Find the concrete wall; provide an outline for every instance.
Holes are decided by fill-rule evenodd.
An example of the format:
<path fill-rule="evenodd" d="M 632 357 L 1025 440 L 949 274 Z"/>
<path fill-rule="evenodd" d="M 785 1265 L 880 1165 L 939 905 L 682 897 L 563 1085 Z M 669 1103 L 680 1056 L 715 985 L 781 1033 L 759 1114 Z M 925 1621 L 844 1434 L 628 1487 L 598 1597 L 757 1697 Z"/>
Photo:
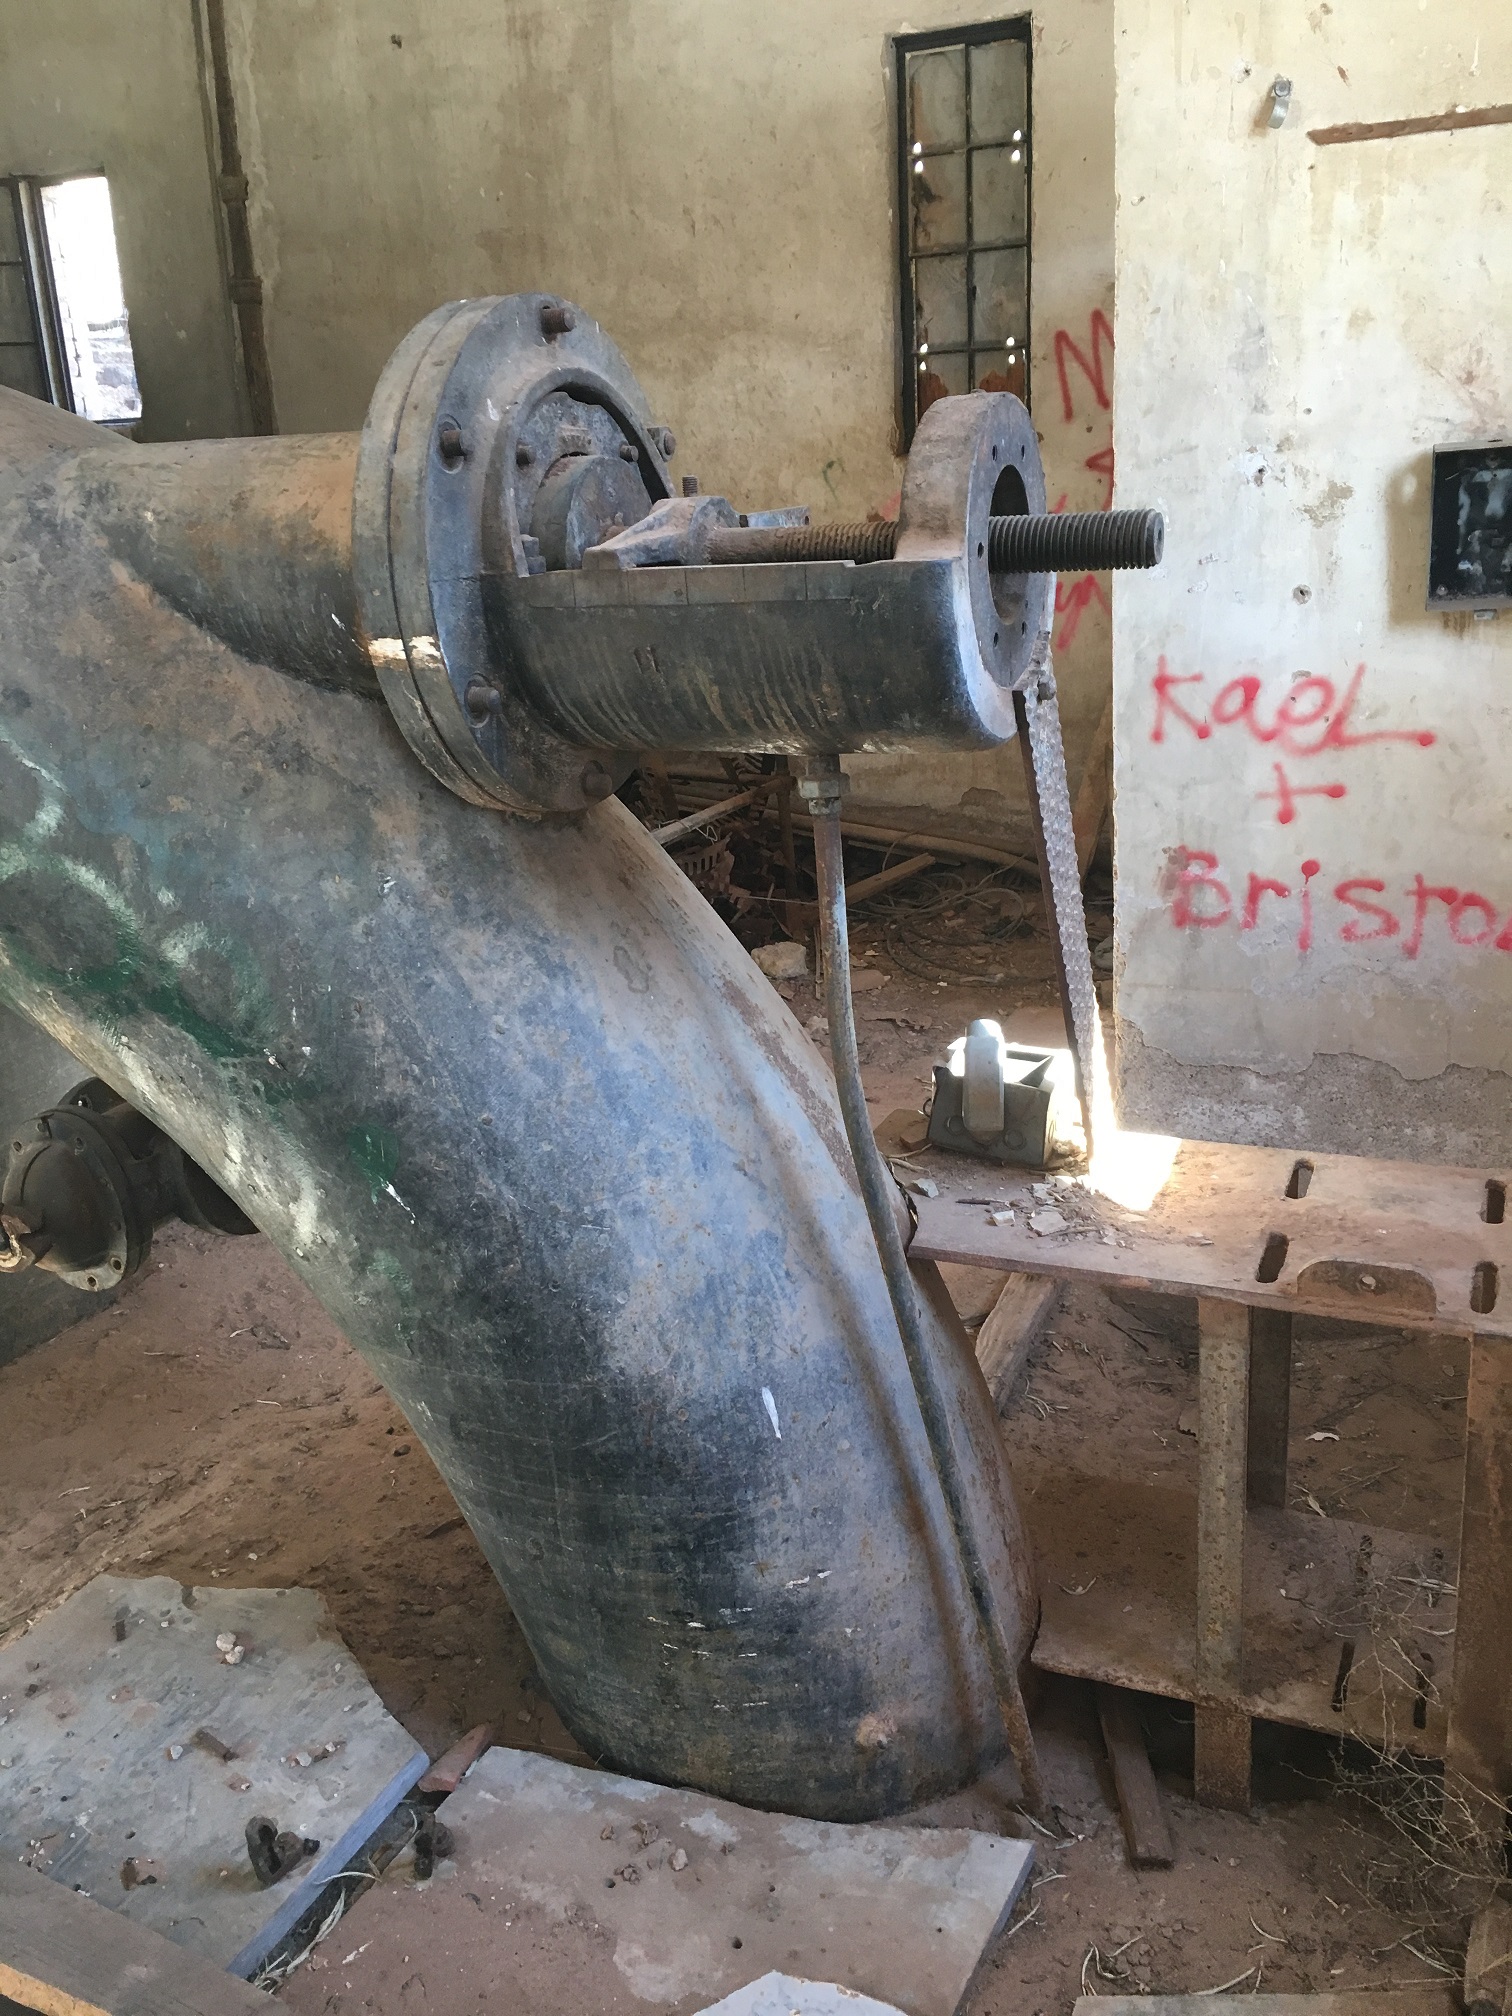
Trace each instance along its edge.
<path fill-rule="evenodd" d="M 1120 496 L 1167 507 L 1167 561 L 1158 576 L 1120 578 L 1115 603 L 1120 1061 L 1126 1119 L 1212 1136 L 1495 1162 L 1512 1153 L 1512 826 L 1507 777 L 1512 748 L 1512 623 L 1425 615 L 1429 452 L 1434 444 L 1512 434 L 1512 348 L 1507 341 L 1512 127 L 1319 147 L 1307 129 L 1512 101 L 1512 10 L 1474 0 L 1282 0 L 1224 9 L 1175 0 L 1117 0 L 1118 319 L 1122 350 L 1116 409 Z M 1277 73 L 1294 79 L 1293 111 L 1280 131 L 1264 125 L 1266 96 Z"/>
<path fill-rule="evenodd" d="M 902 470 L 895 453 L 896 271 L 889 35 L 1029 10 L 928 0 L 904 14 L 886 0 L 765 0 L 761 6 L 710 6 L 698 0 L 367 0 L 306 0 L 297 8 L 228 0 L 228 20 L 280 423 L 288 431 L 358 426 L 380 367 L 405 330 L 443 299 L 538 287 L 581 301 L 619 342 L 680 443 L 679 466 L 748 503 L 807 502 L 819 516 L 850 517 L 893 507 Z M 1111 434 L 1112 0 L 1039 0 L 1034 51 L 1033 385 L 1054 496 L 1081 508 L 1106 502 Z M 868 762 L 866 795 L 957 805 L 988 819 L 1022 798 L 1017 751 L 943 763 Z M 1074 761 L 1099 714 L 1110 682 L 1105 582 L 1069 583 L 1059 633 Z"/>
<path fill-rule="evenodd" d="M 48 0 L 48 4 L 0 6 L 0 174 L 60 175 L 103 170 L 109 177 L 128 316 L 143 400 L 142 438 L 168 439 L 236 433 L 243 427 L 236 353 L 220 258 L 216 193 L 211 173 L 197 54 L 195 11 L 189 0 Z"/>

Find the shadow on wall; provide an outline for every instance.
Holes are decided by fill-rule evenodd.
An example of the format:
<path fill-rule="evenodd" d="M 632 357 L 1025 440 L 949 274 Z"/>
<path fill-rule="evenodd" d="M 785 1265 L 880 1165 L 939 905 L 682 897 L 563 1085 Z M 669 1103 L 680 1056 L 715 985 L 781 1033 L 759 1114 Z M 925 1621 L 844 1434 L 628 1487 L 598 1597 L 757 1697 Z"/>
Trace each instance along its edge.
<path fill-rule="evenodd" d="M 0 1128 L 6 1130 L 0 1141 L 0 1170 L 8 1159 L 13 1125 L 30 1119 L 58 1101 L 74 1084 L 91 1075 L 71 1054 L 28 1021 L 0 1005 Z M 95 1294 L 72 1289 L 52 1275 L 34 1268 L 20 1274 L 0 1276 L 0 1367 L 114 1301 L 114 1292 Z"/>
<path fill-rule="evenodd" d="M 1406 463 L 1392 476 L 1387 489 L 1387 525 L 1389 620 L 1394 625 L 1438 625 L 1448 620 L 1426 608 L 1431 508 L 1432 453 L 1426 450 Z"/>

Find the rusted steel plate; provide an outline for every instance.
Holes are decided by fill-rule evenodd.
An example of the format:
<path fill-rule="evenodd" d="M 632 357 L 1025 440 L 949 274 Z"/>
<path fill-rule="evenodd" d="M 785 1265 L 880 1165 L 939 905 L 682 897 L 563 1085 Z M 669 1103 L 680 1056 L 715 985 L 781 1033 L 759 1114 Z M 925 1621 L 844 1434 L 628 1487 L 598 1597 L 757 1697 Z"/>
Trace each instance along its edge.
<path fill-rule="evenodd" d="M 1121 1179 L 1097 1188 L 1090 1177 L 1047 1187 L 1044 1177 L 936 1152 L 911 1164 L 911 1176 L 929 1175 L 940 1194 L 913 1199 L 917 1220 L 911 1256 L 1237 1301 L 1253 1306 L 1498 1339 L 1512 1338 L 1512 1226 L 1503 1219 L 1509 1172 L 1412 1164 L 1194 1141 L 1178 1143 L 1167 1171 L 1152 1137 L 1124 1136 Z M 1049 1207 L 1065 1217 L 1065 1227 L 1041 1233 L 1032 1224 Z M 994 1225 L 983 1198 L 1012 1206 L 1012 1220 Z M 1146 1202 L 1132 1187 L 1142 1179 L 1153 1193 Z"/>
<path fill-rule="evenodd" d="M 1448 1761 L 1458 1771 L 1501 1803 L 1512 1789 L 1512 1717 L 1508 1697 L 1508 1619 L 1512 1612 L 1512 1358 L 1477 1343 L 1472 1346 L 1467 1402 L 1467 1449 L 1460 1552 L 1461 1625 L 1454 1641 L 1453 1686 Z"/>
<path fill-rule="evenodd" d="M 1245 1539 L 1243 1658 L 1232 1700 L 1253 1716 L 1436 1756 L 1444 1755 L 1457 1613 L 1454 1552 L 1425 1537 L 1309 1514 L 1251 1509 Z M 1197 1503 L 1188 1491 L 1047 1471 L 1038 1472 L 1024 1504 L 1039 1563 L 1043 1610 L 1032 1661 L 1045 1669 L 1192 1702 L 1200 1694 L 1195 1666 Z"/>
<path fill-rule="evenodd" d="M 1205 1298 L 1199 1302 L 1199 1464 L 1195 1663 L 1198 1707 L 1197 1795 L 1209 1803 L 1248 1805 L 1248 1726 L 1241 1746 L 1231 1718 L 1217 1718 L 1221 1726 L 1206 1730 L 1203 1708 L 1212 1702 L 1230 1700 L 1239 1688 L 1242 1667 L 1243 1587 L 1246 1528 L 1246 1458 L 1249 1348 L 1248 1313 L 1241 1304 Z M 1205 1754 L 1222 1755 L 1216 1773 L 1204 1769 Z M 1222 1783 L 1205 1790 L 1204 1779 L 1214 1775 Z"/>

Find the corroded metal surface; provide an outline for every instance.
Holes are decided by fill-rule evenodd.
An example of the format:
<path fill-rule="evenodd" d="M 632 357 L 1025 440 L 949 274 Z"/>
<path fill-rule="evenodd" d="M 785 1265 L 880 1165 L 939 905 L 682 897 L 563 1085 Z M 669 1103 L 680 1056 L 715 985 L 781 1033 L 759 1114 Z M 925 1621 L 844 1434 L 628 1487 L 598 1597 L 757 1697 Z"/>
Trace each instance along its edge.
<path fill-rule="evenodd" d="M 613 802 L 575 819 L 519 821 L 479 811 L 426 776 L 376 695 L 326 689 L 236 654 L 136 572 L 89 513 L 91 484 L 119 487 L 137 449 L 33 401 L 0 393 L 0 992 L 168 1131 L 276 1243 L 376 1369 L 432 1453 L 497 1571 L 564 1719 L 592 1754 L 636 1773 L 821 1817 L 862 1819 L 966 1780 L 1003 1746 L 991 1685 L 825 1069 L 785 1005 L 652 839 Z M 1035 1615 L 1027 1550 L 981 1377 L 945 1324 L 931 1331 L 993 1579 L 1021 1654 Z M 260 520 L 245 510 L 226 538 L 255 549 Z"/>

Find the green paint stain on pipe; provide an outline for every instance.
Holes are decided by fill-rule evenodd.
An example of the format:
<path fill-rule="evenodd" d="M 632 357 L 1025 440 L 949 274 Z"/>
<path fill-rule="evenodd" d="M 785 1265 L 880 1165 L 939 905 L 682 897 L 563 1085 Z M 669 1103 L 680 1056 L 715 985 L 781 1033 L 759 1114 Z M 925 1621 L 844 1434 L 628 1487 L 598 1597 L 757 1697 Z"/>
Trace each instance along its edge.
<path fill-rule="evenodd" d="M 382 1195 L 396 1196 L 394 1178 L 399 1167 L 400 1149 L 397 1137 L 389 1130 L 375 1123 L 358 1123 L 348 1132 L 347 1147 L 353 1161 L 369 1185 L 371 1199 L 376 1204 Z"/>

